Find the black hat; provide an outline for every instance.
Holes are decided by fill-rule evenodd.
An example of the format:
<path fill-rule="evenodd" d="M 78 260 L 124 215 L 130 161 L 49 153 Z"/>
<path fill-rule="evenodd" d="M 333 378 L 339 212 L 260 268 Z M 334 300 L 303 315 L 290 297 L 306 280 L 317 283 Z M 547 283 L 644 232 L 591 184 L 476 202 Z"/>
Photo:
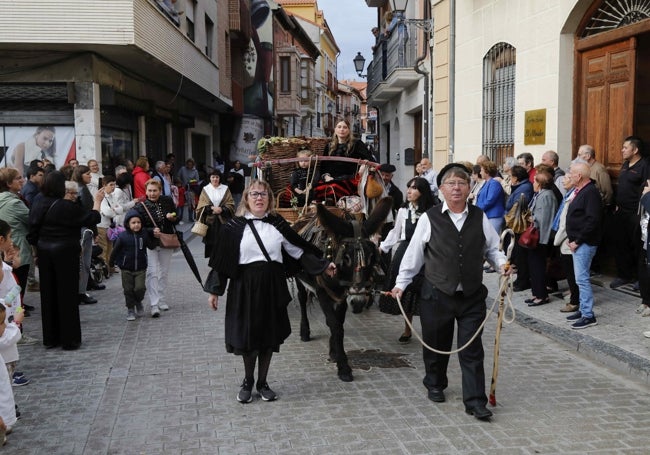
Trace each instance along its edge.
<path fill-rule="evenodd" d="M 442 179 L 445 174 L 451 169 L 455 167 L 456 167 L 467 173 L 469 175 L 471 175 L 471 171 L 465 166 L 463 164 L 457 163 L 449 163 L 442 168 L 438 174 L 436 179 L 438 187 L 440 187 L 442 183 Z"/>
<path fill-rule="evenodd" d="M 387 163 L 383 163 L 385 164 L 381 164 L 378 169 L 381 172 L 389 173 L 393 173 L 396 171 L 396 167 L 394 165 Z"/>

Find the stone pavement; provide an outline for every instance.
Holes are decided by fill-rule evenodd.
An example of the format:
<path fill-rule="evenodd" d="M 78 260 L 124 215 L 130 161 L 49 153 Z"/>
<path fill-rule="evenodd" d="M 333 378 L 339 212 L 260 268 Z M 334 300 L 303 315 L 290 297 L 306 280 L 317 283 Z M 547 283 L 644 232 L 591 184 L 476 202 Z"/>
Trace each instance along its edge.
<path fill-rule="evenodd" d="M 223 341 L 223 305 L 214 313 L 179 252 L 173 256 L 168 296 L 171 309 L 158 319 L 147 317 L 127 323 L 119 276 L 108 279 L 106 291 L 94 292 L 100 303 L 81 307 L 83 344 L 79 351 L 46 350 L 40 345 L 22 346 L 20 369 L 32 380 L 31 384 L 13 390 L 23 415 L 0 454 L 413 454 L 508 454 L 559 453 L 646 454 L 650 443 L 650 398 L 647 375 L 649 341 L 640 334 L 650 323 L 633 312 L 639 301 L 619 292 L 597 289 L 599 325 L 574 334 L 561 319 L 559 299 L 546 306 L 527 308 L 523 302 L 526 292 L 514 295 L 518 324 L 503 325 L 495 415 L 489 424 L 464 414 L 460 386 L 460 373 L 456 356 L 450 360 L 447 403 L 435 404 L 426 399 L 420 346 L 414 341 L 405 346 L 397 343 L 403 324 L 398 317 L 381 314 L 375 306 L 359 315 L 348 313 L 346 324 L 346 347 L 353 361 L 355 382 L 344 383 L 337 379 L 335 367 L 327 362 L 328 331 L 317 304 L 310 311 L 313 341 L 305 344 L 299 340 L 297 303 L 290 304 L 293 333 L 273 360 L 268 382 L 281 398 L 269 403 L 257 399 L 245 406 L 234 400 L 243 376 L 241 359 L 225 352 Z M 485 331 L 487 388 L 492 367 L 495 317 L 489 319 Z M 189 242 L 204 277 L 208 268 L 198 238 Z M 40 338 L 39 308 L 25 324 L 27 334 Z M 485 275 L 493 297 L 496 276 Z M 38 294 L 28 293 L 27 302 L 38 306 Z"/>

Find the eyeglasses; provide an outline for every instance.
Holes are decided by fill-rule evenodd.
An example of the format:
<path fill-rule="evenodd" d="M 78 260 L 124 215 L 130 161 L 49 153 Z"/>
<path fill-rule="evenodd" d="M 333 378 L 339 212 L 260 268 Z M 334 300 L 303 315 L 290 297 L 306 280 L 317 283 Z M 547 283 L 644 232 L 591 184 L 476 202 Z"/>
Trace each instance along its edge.
<path fill-rule="evenodd" d="M 67 191 L 68 194 L 74 195 L 78 195 L 78 191 Z"/>
<path fill-rule="evenodd" d="M 268 194 L 267 192 L 251 192 L 250 191 L 249 196 L 254 199 L 261 198 L 265 198 L 269 195 Z"/>
<path fill-rule="evenodd" d="M 444 184 L 450 187 L 461 187 L 468 186 L 468 182 L 464 181 L 446 181 L 448 182 L 444 182 Z"/>

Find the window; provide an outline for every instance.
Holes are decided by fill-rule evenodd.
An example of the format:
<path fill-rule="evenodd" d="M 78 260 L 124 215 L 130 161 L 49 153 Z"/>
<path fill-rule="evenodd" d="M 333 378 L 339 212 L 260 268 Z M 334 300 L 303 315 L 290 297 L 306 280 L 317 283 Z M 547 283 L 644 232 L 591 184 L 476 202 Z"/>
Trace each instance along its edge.
<path fill-rule="evenodd" d="M 280 57 L 280 91 L 285 93 L 290 92 L 291 88 L 291 64 L 290 57 Z"/>
<path fill-rule="evenodd" d="M 195 41 L 195 13 L 197 5 L 196 0 L 193 0 L 186 3 L 186 9 L 185 13 L 186 15 L 187 35 L 190 40 Z"/>
<path fill-rule="evenodd" d="M 514 121 L 516 49 L 507 43 L 498 43 L 489 50 L 483 61 L 483 153 L 496 163 L 501 164 L 506 157 L 513 156 L 514 152 Z"/>
<path fill-rule="evenodd" d="M 615 2 L 611 1 L 603 1 L 600 6 L 594 13 L 586 25 L 581 36 L 582 38 L 611 30 L 638 22 L 646 19 L 650 17 L 650 0 L 616 0 Z"/>
<path fill-rule="evenodd" d="M 212 58 L 213 51 L 214 29 L 214 23 L 206 14 L 205 19 L 206 43 L 205 50 L 205 54 L 210 58 Z"/>

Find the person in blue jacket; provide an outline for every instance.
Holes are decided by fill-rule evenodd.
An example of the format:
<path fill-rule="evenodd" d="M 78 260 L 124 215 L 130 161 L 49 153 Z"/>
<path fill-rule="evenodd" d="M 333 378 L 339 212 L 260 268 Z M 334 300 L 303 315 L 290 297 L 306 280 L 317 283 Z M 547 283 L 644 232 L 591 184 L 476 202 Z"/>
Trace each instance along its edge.
<path fill-rule="evenodd" d="M 123 289 L 127 310 L 127 322 L 136 320 L 136 314 L 140 317 L 144 315 L 143 301 L 146 291 L 147 247 L 151 248 L 151 241 L 147 231 L 144 227 L 138 210 L 132 209 L 126 214 L 124 222 L 125 231 L 121 233 L 115 241 L 109 263 L 111 267 L 117 265 L 120 269 Z"/>
<path fill-rule="evenodd" d="M 498 234 L 500 234 L 504 224 L 505 204 L 505 193 L 500 183 L 494 179 L 498 174 L 498 170 L 496 164 L 491 161 L 485 161 L 481 163 L 481 176 L 485 182 L 478 194 L 476 204 L 486 215 L 490 223 L 495 229 Z"/>

